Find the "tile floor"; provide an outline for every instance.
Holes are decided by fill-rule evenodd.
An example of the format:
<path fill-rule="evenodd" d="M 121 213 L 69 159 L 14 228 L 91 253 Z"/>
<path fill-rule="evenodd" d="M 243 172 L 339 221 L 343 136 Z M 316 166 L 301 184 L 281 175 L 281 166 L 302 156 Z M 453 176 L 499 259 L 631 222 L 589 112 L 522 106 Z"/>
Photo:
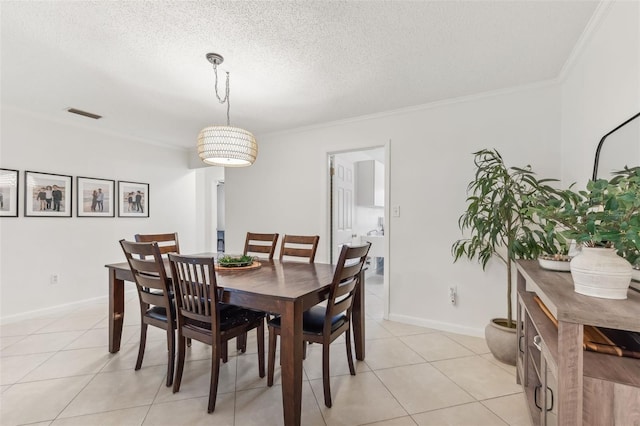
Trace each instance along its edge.
<path fill-rule="evenodd" d="M 250 334 L 247 353 L 231 357 L 222 367 L 216 411 L 210 415 L 206 413 L 209 373 L 209 347 L 195 342 L 189 352 L 180 393 L 173 394 L 165 385 L 166 347 L 163 331 L 150 327 L 143 369 L 134 372 L 139 329 L 137 295 L 133 292 L 128 294 L 121 352 L 111 355 L 107 349 L 107 303 L 97 303 L 63 313 L 24 320 L 0 326 L 0 423 L 4 426 L 28 424 L 57 426 L 68 425 L 263 425 L 282 425 L 281 391 L 277 367 L 274 387 L 270 388 L 258 377 L 255 332 Z M 320 346 L 311 345 L 304 363 L 302 425 L 376 425 L 383 426 L 428 425 L 530 425 L 520 386 L 515 384 L 515 369 L 493 359 L 483 339 L 382 320 L 382 279 L 372 274 L 367 280 L 366 361 L 357 362 L 357 376 L 349 376 L 343 339 L 336 340 L 331 349 L 331 365 L 333 408 L 327 410 L 323 402 Z"/>

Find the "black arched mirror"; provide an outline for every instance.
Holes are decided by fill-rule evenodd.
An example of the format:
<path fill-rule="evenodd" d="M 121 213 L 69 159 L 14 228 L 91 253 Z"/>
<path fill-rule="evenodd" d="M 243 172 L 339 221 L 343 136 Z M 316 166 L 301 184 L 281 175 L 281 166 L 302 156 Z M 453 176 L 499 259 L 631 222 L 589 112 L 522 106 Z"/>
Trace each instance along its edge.
<path fill-rule="evenodd" d="M 621 170 L 626 166 L 631 167 L 640 166 L 640 113 L 637 113 L 602 137 L 596 151 L 592 179 L 602 178 L 607 179 L 611 178 L 612 173 Z"/>

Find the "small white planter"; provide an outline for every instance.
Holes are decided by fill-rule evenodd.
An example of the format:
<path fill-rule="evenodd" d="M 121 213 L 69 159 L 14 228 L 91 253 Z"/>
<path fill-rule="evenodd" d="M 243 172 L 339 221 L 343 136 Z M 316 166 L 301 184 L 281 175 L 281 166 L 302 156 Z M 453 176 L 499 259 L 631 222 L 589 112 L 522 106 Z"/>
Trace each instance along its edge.
<path fill-rule="evenodd" d="M 573 258 L 571 262 L 571 273 L 574 283 L 574 288 L 575 292 L 589 296 L 610 299 L 626 299 L 631 279 L 632 267 L 630 263 L 623 258 L 617 255 L 615 249 L 611 248 L 601 248 L 583 247 L 581 254 Z"/>
<path fill-rule="evenodd" d="M 538 258 L 539 265 L 544 269 L 556 271 L 563 271 L 567 272 L 570 271 L 570 265 L 571 257 L 567 256 L 557 256 L 549 255 L 547 256 L 543 255 Z"/>

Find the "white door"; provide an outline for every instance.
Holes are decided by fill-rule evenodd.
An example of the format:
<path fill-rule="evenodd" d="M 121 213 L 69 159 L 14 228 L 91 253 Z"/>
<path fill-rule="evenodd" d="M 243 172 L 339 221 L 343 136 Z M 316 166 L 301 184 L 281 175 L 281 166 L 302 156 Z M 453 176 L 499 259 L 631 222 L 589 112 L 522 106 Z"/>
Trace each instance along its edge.
<path fill-rule="evenodd" d="M 351 243 L 353 232 L 354 196 L 354 169 L 353 162 L 345 160 L 338 155 L 332 155 L 331 160 L 332 206 L 332 263 L 336 263 L 340 253 L 341 245 L 347 243 Z"/>

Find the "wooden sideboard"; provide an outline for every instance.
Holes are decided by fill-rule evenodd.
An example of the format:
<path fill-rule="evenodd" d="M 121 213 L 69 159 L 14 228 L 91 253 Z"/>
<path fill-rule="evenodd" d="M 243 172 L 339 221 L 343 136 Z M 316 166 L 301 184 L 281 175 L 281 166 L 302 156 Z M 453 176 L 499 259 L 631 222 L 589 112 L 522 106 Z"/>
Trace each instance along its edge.
<path fill-rule="evenodd" d="M 517 261 L 518 276 L 517 335 L 518 339 L 517 380 L 523 385 L 533 425 L 625 425 L 640 425 L 640 360 L 587 351 L 583 351 L 583 326 L 590 325 L 621 330 L 640 332 L 640 293 L 629 289 L 627 300 L 613 300 L 590 297 L 575 293 L 570 273 L 549 271 L 540 268 L 536 261 Z M 557 328 L 534 300 L 536 294 L 557 320 Z"/>

